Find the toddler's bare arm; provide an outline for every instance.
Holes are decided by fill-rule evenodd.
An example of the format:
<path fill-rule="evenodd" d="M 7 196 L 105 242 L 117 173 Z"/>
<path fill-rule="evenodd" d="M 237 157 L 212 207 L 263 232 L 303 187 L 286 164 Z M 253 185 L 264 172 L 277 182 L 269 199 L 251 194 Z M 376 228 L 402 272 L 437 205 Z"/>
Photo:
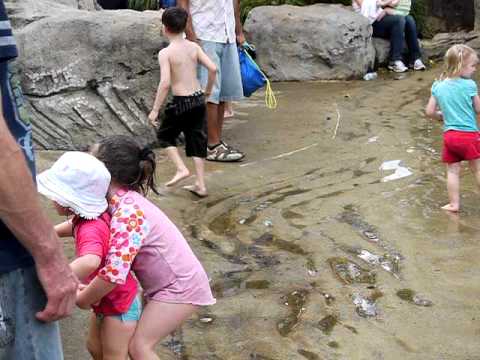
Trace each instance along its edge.
<path fill-rule="evenodd" d="M 70 263 L 70 267 L 76 276 L 82 281 L 84 280 L 91 274 L 100 266 L 101 260 L 99 256 L 91 254 L 87 254 L 76 259 Z"/>
<path fill-rule="evenodd" d="M 54 227 L 56 232 L 59 237 L 69 237 L 73 236 L 73 225 L 71 221 L 72 220 L 68 220 L 64 222 L 56 225 Z"/>

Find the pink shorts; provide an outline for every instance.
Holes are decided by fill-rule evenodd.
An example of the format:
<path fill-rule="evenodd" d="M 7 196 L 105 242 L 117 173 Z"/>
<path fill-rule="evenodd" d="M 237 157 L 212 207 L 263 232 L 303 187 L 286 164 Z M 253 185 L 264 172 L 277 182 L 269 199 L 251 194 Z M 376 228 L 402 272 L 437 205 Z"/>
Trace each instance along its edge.
<path fill-rule="evenodd" d="M 442 161 L 446 163 L 455 163 L 464 160 L 472 160 L 480 158 L 480 132 L 467 132 L 463 131 L 449 130 L 444 133 L 443 138 L 443 144 Z"/>

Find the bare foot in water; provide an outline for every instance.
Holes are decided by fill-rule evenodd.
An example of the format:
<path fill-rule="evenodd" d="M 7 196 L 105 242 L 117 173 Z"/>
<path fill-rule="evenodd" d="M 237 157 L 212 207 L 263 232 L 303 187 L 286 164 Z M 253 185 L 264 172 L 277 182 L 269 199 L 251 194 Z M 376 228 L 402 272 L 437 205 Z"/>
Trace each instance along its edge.
<path fill-rule="evenodd" d="M 452 212 L 458 212 L 459 210 L 459 206 L 454 206 L 449 203 L 449 204 L 442 206 L 441 209 Z"/>
<path fill-rule="evenodd" d="M 171 180 L 166 183 L 165 182 L 165 186 L 169 187 L 174 185 L 178 183 L 184 179 L 190 176 L 188 169 L 186 169 L 182 171 L 177 171 L 175 175 Z"/>
<path fill-rule="evenodd" d="M 187 190 L 196 196 L 200 198 L 203 198 L 208 196 L 208 193 L 206 188 L 201 189 L 196 185 L 187 185 L 189 186 L 184 186 L 183 189 Z"/>

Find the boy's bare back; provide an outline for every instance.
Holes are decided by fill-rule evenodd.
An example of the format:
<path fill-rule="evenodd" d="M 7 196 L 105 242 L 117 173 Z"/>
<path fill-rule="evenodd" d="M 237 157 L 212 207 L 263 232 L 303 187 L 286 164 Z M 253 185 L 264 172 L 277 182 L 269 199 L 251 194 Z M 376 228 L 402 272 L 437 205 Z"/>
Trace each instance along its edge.
<path fill-rule="evenodd" d="M 170 78 L 172 93 L 177 96 L 188 96 L 201 89 L 201 87 L 197 78 L 197 66 L 199 62 L 199 54 L 201 50 L 198 44 L 185 39 L 172 41 L 169 46 L 161 50 L 159 54 L 161 67 L 162 66 L 168 65 L 170 69 Z M 164 56 L 166 61 L 161 61 Z"/>

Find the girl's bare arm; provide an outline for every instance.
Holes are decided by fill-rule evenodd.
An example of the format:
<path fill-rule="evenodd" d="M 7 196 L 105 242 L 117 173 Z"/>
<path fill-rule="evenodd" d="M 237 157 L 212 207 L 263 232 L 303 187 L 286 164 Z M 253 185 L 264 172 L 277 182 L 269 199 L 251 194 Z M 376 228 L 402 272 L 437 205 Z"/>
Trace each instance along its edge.
<path fill-rule="evenodd" d="M 472 100 L 474 109 L 477 114 L 479 114 L 480 112 L 480 97 L 477 95 L 472 98 Z"/>
<path fill-rule="evenodd" d="M 437 104 L 436 100 L 434 96 L 431 96 L 426 107 L 426 115 L 431 118 L 434 119 L 439 120 L 443 120 L 443 116 L 441 112 L 437 110 Z"/>

